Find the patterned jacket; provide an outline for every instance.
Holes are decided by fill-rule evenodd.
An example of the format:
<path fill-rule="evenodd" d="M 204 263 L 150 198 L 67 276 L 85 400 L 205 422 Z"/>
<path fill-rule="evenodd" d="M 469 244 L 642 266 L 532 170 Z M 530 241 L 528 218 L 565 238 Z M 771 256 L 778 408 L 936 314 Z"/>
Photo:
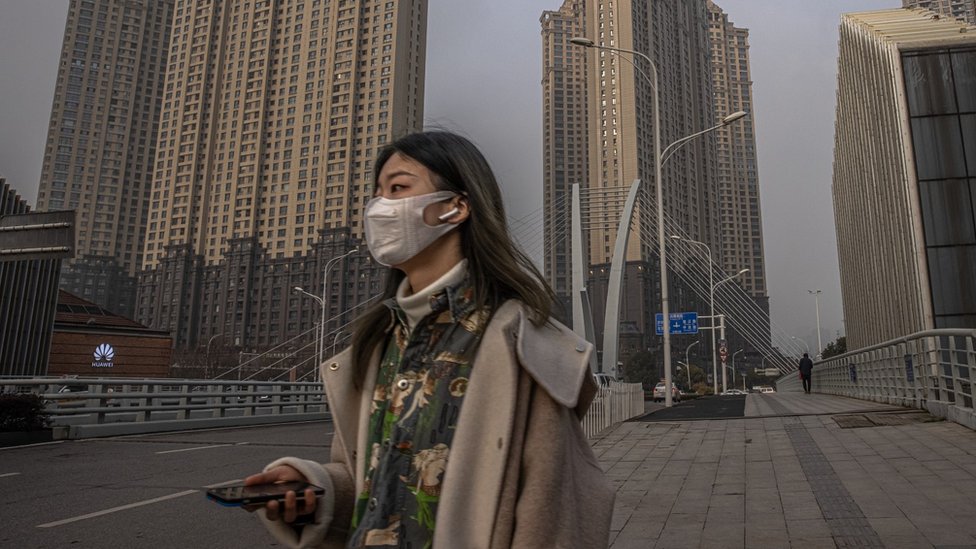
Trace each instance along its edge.
<path fill-rule="evenodd" d="M 594 548 L 607 546 L 615 492 L 597 462 L 579 423 L 597 391 L 587 363 L 593 346 L 556 321 L 540 327 L 530 323 L 528 311 L 517 301 L 508 301 L 496 311 L 482 339 L 452 445 L 452 457 L 445 472 L 434 537 L 434 548 L 494 549 L 512 547 Z M 343 547 L 357 494 L 361 492 L 367 459 L 366 432 L 380 350 L 373 353 L 362 390 L 354 389 L 351 353 L 347 350 L 322 364 L 323 379 L 335 427 L 330 463 L 322 464 L 295 458 L 276 459 L 267 469 L 284 463 L 297 468 L 312 482 L 326 488 L 327 495 L 319 500 L 315 523 L 297 530 L 281 522 L 263 521 L 278 539 L 292 547 Z"/>

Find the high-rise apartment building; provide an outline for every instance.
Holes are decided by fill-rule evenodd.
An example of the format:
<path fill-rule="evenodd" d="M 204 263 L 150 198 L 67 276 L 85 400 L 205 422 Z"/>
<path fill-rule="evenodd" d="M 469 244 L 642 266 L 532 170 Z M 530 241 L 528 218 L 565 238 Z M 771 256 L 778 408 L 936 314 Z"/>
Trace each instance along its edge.
<path fill-rule="evenodd" d="M 65 263 L 61 276 L 61 287 L 126 317 L 134 313 L 137 273 L 141 263 L 158 120 L 169 34 L 175 0 L 70 0 L 37 201 L 38 210 L 77 210 L 76 256 Z"/>
<path fill-rule="evenodd" d="M 976 66 L 976 28 L 963 22 L 919 10 L 896 9 L 843 15 L 840 28 L 838 84 L 834 157 L 833 196 L 841 280 L 848 348 L 857 349 L 932 328 L 976 328 L 976 205 Z"/>
<path fill-rule="evenodd" d="M 971 25 L 976 25 L 976 0 L 903 0 L 903 7 L 908 8 L 921 8 L 929 10 L 939 14 L 943 16 L 952 17 L 964 20 Z"/>
<path fill-rule="evenodd" d="M 756 316 L 764 321 L 756 329 L 756 337 L 770 338 L 769 307 L 766 282 L 757 153 L 754 117 L 750 116 L 717 130 L 720 227 L 721 266 L 724 271 L 731 274 L 743 269 L 750 269 L 738 278 L 742 287 L 756 303 L 757 309 L 765 314 Z M 721 7 L 709 0 L 709 7 L 715 113 L 717 120 L 737 111 L 754 113 L 749 51 L 749 31 L 735 26 Z M 731 342 L 730 348 L 742 348 L 745 343 Z"/>
<path fill-rule="evenodd" d="M 556 309 L 568 323 L 572 306 L 571 293 L 572 279 L 571 222 L 571 190 L 574 183 L 585 189 L 589 171 L 588 144 L 588 102 L 585 50 L 570 43 L 571 38 L 585 35 L 585 2 L 581 0 L 566 0 L 560 10 L 544 12 L 541 19 L 543 48 L 543 130 L 544 148 L 543 161 L 545 224 L 544 268 L 546 276 L 563 306 Z"/>
<path fill-rule="evenodd" d="M 322 277 L 328 263 L 361 242 L 363 206 L 370 196 L 374 154 L 385 142 L 422 126 L 427 0 L 181 0 L 177 3 L 168 60 L 137 316 L 151 327 L 171 330 L 179 349 L 207 344 L 261 350 L 311 329 L 319 306 L 292 291 L 295 286 L 326 297 L 329 318 L 377 291 L 379 281 L 364 249 L 351 265 L 336 264 L 325 282 Z"/>
<path fill-rule="evenodd" d="M 597 340 L 601 343 L 616 228 L 626 190 L 635 179 L 642 179 L 644 190 L 634 216 L 627 252 L 621 303 L 621 356 L 659 345 L 653 326 L 654 314 L 660 310 L 654 187 L 653 109 L 654 91 L 649 82 L 650 69 L 642 59 L 594 48 L 586 50 L 568 44 L 568 37 L 581 34 L 599 45 L 634 50 L 648 55 L 658 67 L 662 146 L 713 125 L 714 113 L 710 58 L 708 9 L 705 0 L 640 2 L 608 0 L 602 2 L 566 1 L 560 10 L 544 14 L 542 19 L 544 58 L 544 148 L 546 171 L 546 240 L 566 244 L 547 250 L 546 273 L 561 292 L 569 282 L 568 238 L 555 233 L 569 231 L 566 210 L 569 185 L 579 178 L 584 187 L 584 246 L 589 265 L 587 282 Z M 663 165 L 664 199 L 670 234 L 681 233 L 712 245 L 713 257 L 720 260 L 716 138 L 710 134 L 681 148 Z M 673 276 L 670 286 L 672 311 L 703 310 L 698 296 Z M 684 342 L 675 337 L 673 344 L 683 350 Z"/>

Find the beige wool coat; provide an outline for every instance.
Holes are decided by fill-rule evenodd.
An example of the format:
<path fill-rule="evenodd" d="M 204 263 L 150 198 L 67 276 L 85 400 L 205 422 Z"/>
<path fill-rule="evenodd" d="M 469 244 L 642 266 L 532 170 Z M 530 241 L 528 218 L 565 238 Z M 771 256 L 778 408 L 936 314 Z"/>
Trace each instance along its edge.
<path fill-rule="evenodd" d="M 434 549 L 566 548 L 588 549 L 607 546 L 615 492 L 599 466 L 579 424 L 597 390 L 587 363 L 593 346 L 556 321 L 539 328 L 530 322 L 528 311 L 516 300 L 501 305 L 486 329 L 474 363 L 442 485 L 434 536 Z M 351 353 L 347 350 L 322 364 L 322 374 L 335 428 L 329 464 L 284 457 L 269 465 L 289 464 L 301 471 L 310 481 L 326 488 L 327 494 L 319 500 L 315 523 L 298 529 L 261 517 L 278 539 L 293 547 L 343 547 L 357 496 L 364 487 L 367 427 L 380 352 L 374 352 L 362 390 L 355 390 Z"/>

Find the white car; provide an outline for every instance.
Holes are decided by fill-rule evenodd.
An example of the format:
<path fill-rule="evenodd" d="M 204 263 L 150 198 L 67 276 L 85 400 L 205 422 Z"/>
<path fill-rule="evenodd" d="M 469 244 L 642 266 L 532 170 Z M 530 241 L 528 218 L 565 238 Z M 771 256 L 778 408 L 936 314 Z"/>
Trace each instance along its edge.
<path fill-rule="evenodd" d="M 666 385 L 664 381 L 660 381 L 654 388 L 652 397 L 654 402 L 666 401 Z M 680 392 L 676 385 L 672 384 L 672 402 L 680 402 Z"/>

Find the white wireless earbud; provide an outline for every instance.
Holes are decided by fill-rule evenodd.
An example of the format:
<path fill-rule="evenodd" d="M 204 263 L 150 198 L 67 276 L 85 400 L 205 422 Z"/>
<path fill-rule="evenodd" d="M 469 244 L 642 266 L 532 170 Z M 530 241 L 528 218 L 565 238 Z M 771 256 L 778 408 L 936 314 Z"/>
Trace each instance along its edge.
<path fill-rule="evenodd" d="M 439 215 L 437 219 L 443 222 L 446 222 L 450 218 L 460 212 L 459 211 L 459 210 L 456 206 L 455 208 L 440 216 Z"/>

